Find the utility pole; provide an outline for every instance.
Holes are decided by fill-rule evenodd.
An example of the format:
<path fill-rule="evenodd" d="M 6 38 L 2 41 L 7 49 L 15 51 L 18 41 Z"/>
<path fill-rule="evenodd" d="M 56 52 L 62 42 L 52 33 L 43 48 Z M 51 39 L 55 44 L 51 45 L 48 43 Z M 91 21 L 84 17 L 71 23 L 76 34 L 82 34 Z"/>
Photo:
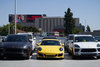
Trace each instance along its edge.
<path fill-rule="evenodd" d="M 15 1 L 15 35 L 16 33 L 16 0 Z"/>

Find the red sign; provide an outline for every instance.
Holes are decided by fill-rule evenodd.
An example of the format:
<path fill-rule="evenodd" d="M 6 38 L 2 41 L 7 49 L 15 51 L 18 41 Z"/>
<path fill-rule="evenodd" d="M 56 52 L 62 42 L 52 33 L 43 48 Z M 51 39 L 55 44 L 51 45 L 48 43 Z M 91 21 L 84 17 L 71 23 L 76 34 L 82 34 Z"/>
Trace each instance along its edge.
<path fill-rule="evenodd" d="M 37 16 L 33 15 L 31 17 L 27 17 L 27 20 L 35 20 L 35 18 L 41 18 L 41 16 L 35 15 Z"/>

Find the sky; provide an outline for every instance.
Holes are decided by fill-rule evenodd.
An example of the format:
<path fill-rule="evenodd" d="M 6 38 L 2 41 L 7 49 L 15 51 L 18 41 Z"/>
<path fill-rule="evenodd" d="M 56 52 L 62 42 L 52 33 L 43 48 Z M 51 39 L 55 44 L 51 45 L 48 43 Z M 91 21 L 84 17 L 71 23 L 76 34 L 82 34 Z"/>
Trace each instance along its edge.
<path fill-rule="evenodd" d="M 55 17 L 59 16 L 64 17 L 65 13 L 65 10 L 66 12 L 68 8 L 70 8 L 72 13 L 73 13 L 73 18 L 79 18 L 79 22 L 83 25 L 85 26 L 89 25 L 91 30 L 91 31 L 96 30 L 100 30 L 100 0 L 17 0 L 17 14 L 42 14 L 40 15 L 46 14 L 48 18 L 49 17 Z M 0 26 L 2 26 L 8 24 L 9 24 L 9 14 L 14 14 L 15 12 L 15 0 L 0 0 Z"/>

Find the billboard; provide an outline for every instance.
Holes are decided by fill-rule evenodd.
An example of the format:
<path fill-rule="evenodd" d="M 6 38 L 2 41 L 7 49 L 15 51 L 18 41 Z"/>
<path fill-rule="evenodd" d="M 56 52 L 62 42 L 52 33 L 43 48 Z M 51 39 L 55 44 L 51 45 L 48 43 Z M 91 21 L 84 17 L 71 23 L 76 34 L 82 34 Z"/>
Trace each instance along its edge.
<path fill-rule="evenodd" d="M 35 22 L 35 18 L 42 18 L 42 15 L 16 15 L 16 22 Z M 9 22 L 15 22 L 15 15 L 13 14 L 9 14 Z"/>

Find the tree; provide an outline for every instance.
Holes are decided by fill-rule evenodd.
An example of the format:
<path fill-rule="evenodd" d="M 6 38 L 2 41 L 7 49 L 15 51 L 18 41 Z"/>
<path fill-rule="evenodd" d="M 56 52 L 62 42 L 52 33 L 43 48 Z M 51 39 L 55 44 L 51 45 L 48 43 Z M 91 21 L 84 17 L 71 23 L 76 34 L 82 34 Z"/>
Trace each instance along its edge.
<path fill-rule="evenodd" d="M 0 28 L 0 35 L 4 36 L 8 35 L 8 34 L 9 29 L 8 31 L 9 27 L 10 26 L 10 34 L 14 34 L 15 32 L 15 25 L 16 24 L 12 23 L 9 25 L 10 24 L 4 25 L 1 27 Z M 41 32 L 35 27 L 30 27 L 22 26 L 17 24 L 17 29 L 26 31 L 27 32 Z"/>
<path fill-rule="evenodd" d="M 89 25 L 87 25 L 87 32 L 91 32 Z"/>
<path fill-rule="evenodd" d="M 75 28 L 73 32 L 73 34 L 79 34 L 79 32 L 83 32 L 81 29 Z"/>
<path fill-rule="evenodd" d="M 82 26 L 81 22 L 79 25 Z"/>
<path fill-rule="evenodd" d="M 71 11 L 69 7 L 66 13 L 65 11 L 64 21 L 65 21 L 64 25 L 65 29 L 64 31 L 65 35 L 72 34 L 75 27 L 75 22 L 72 16 L 73 16 L 73 13 L 69 11 Z"/>
<path fill-rule="evenodd" d="M 0 35 L 4 36 L 8 35 L 8 25 L 2 25 L 4 26 L 0 27 Z"/>

